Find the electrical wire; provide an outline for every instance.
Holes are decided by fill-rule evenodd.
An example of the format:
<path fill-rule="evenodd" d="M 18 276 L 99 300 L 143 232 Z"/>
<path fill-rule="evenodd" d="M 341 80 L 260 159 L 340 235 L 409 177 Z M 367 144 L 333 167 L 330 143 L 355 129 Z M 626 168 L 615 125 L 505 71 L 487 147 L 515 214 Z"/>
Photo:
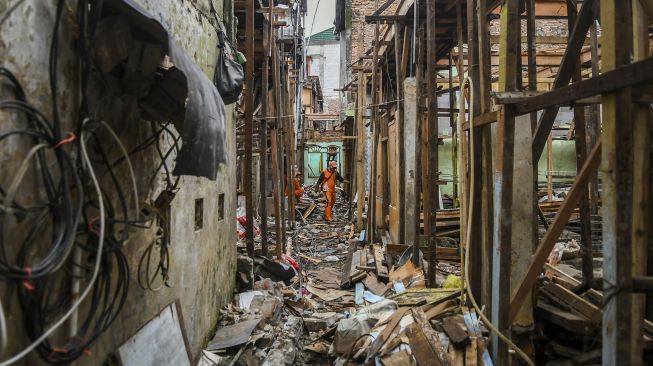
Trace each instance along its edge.
<path fill-rule="evenodd" d="M 471 302 L 474 307 L 486 326 L 521 357 L 525 363 L 531 366 L 535 365 L 528 355 L 516 345 L 493 324 L 487 317 L 477 303 L 470 288 L 470 286 L 463 284 Z M 465 239 L 465 246 L 461 253 L 465 253 L 464 264 L 464 283 L 469 284 L 469 253 L 471 245 L 471 230 L 474 196 L 474 190 L 470 190 L 470 197 L 468 205 L 467 231 Z M 470 128 L 469 138 L 470 154 L 470 181 L 474 181 L 475 177 L 474 164 L 474 134 L 473 128 Z M 472 80 L 467 76 L 461 86 L 461 91 L 467 83 L 469 85 L 470 93 L 470 119 L 469 125 L 473 127 L 474 93 L 474 85 Z M 459 115 L 459 120 L 465 117 L 462 111 Z M 465 102 L 461 95 L 461 106 Z"/>
<path fill-rule="evenodd" d="M 88 155 L 84 141 L 84 129 L 80 133 L 80 145 L 83 164 L 88 171 L 94 186 L 97 196 L 99 207 L 99 236 L 97 252 L 92 278 L 87 286 L 80 296 L 65 314 L 37 339 L 27 347 L 11 358 L 0 363 L 0 366 L 5 366 L 10 365 L 20 360 L 37 347 L 65 322 L 80 305 L 89 294 L 99 273 L 102 256 L 102 251 L 104 247 L 105 223 L 105 215 L 103 198 L 101 189 Z"/>

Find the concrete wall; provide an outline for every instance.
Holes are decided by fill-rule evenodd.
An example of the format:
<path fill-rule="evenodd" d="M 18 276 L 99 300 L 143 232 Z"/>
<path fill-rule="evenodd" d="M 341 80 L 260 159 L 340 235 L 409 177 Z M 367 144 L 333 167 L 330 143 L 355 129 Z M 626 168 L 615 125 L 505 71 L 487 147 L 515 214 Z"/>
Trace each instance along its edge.
<path fill-rule="evenodd" d="M 233 108 L 227 107 L 227 149 L 229 162 L 221 167 L 216 182 L 204 178 L 182 177 L 179 190 L 172 204 L 170 286 L 158 292 L 143 290 L 137 285 L 137 265 L 147 245 L 152 242 L 156 228 L 133 231 L 123 250 L 129 262 L 131 280 L 127 302 L 118 318 L 91 349 L 92 355 L 78 360 L 78 365 L 95 365 L 103 363 L 107 356 L 170 303 L 179 299 L 193 355 L 197 355 L 212 335 L 218 320 L 220 307 L 230 300 L 235 282 L 236 237 L 234 228 L 236 199 L 235 132 Z M 48 54 L 56 3 L 39 0 L 26 0 L 0 27 L 0 64 L 14 72 L 26 90 L 29 100 L 50 117 L 48 77 Z M 217 41 L 213 16 L 210 12 L 209 1 L 213 1 L 217 14 L 231 14 L 230 9 L 223 9 L 223 0 L 137 0 L 140 4 L 164 25 L 173 39 L 180 44 L 211 80 L 216 59 Z M 75 18 L 64 11 L 62 26 L 59 68 L 60 111 L 65 131 L 74 130 L 78 93 L 71 22 Z M 127 107 L 134 101 L 116 96 L 91 106 L 116 130 L 128 149 L 135 147 L 151 134 L 150 123 L 138 119 Z M 163 176 L 161 172 L 151 180 L 154 169 L 160 161 L 156 149 L 150 148 L 132 157 L 137 176 L 140 201 L 152 202 L 163 189 Z M 10 344 L 6 354 L 14 354 L 28 343 L 23 330 L 21 314 L 14 291 L 7 292 L 2 284 L 3 304 L 9 322 Z M 1 185 L 6 188 L 14 171 L 32 144 L 27 140 L 11 139 L 0 143 Z M 195 230 L 193 218 L 196 199 L 204 199 L 204 220 L 202 229 Z M 1 129 L 24 126 L 25 122 L 16 119 L 15 115 L 0 112 Z M 29 176 L 18 197 L 37 199 L 41 193 L 39 187 L 29 182 Z M 124 164 L 116 170 L 122 187 L 130 192 L 128 171 Z M 225 195 L 224 219 L 218 221 L 217 203 L 220 193 Z M 12 90 L 0 82 L 0 99 L 12 95 Z M 42 364 L 37 356 L 32 353 L 22 364 Z M 16 1 L 0 0 L 0 15 Z M 109 152 L 112 158 L 120 157 L 119 150 L 115 147 Z M 171 141 L 161 141 L 166 151 Z M 110 188 L 107 178 L 100 183 Z"/>

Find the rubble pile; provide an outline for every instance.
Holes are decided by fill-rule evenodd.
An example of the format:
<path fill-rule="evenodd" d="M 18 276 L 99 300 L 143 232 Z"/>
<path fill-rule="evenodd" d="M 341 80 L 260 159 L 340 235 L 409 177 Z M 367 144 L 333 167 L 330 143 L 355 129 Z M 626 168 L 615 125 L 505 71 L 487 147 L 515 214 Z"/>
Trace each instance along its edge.
<path fill-rule="evenodd" d="M 442 238 L 438 248 L 438 288 L 426 288 L 425 261 L 416 266 L 411 259 L 412 248 L 390 244 L 386 237 L 381 244 L 363 245 L 364 232 L 356 233 L 353 225 L 344 220 L 347 208 L 339 205 L 334 222 L 321 222 L 323 207 L 317 195 L 316 200 L 305 199 L 298 205 L 300 213 L 309 213 L 304 220 L 299 220 L 281 261 L 260 257 L 250 259 L 244 255 L 239 258 L 238 267 L 240 288 L 231 305 L 221 311 L 222 319 L 216 335 L 205 351 L 211 356 L 204 355 L 206 365 L 319 364 L 327 365 L 363 364 L 371 361 L 384 365 L 433 364 L 435 359 L 444 364 L 474 360 L 480 364 L 487 352 L 488 333 L 474 312 L 461 305 L 460 254 L 456 243 Z"/>

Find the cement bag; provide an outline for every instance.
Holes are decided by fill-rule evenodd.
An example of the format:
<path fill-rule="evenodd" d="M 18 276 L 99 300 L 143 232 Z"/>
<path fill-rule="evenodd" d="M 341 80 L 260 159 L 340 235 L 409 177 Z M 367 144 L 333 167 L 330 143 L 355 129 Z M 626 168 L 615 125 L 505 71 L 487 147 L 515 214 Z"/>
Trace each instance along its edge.
<path fill-rule="evenodd" d="M 361 309 L 347 319 L 342 319 L 339 323 L 337 327 L 332 346 L 334 352 L 341 353 L 347 353 L 354 346 L 354 342 L 361 336 L 370 332 L 378 320 L 395 312 L 398 308 L 397 303 L 391 300 L 385 299 L 377 303 Z"/>

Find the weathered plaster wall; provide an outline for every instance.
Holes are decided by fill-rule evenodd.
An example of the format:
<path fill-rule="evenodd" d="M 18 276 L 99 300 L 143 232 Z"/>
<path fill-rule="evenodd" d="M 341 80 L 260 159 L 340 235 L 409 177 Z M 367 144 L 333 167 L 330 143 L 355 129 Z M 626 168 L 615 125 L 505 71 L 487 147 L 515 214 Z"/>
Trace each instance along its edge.
<path fill-rule="evenodd" d="M 180 189 L 172 204 L 170 286 L 158 292 L 142 290 L 137 283 L 137 265 L 146 247 L 153 239 L 155 229 L 135 231 L 123 249 L 129 261 L 131 279 L 127 303 L 119 317 L 91 349 L 92 356 L 79 359 L 78 365 L 95 365 L 103 363 L 107 356 L 168 304 L 177 300 L 181 302 L 186 329 L 193 354 L 197 355 L 211 336 L 218 320 L 220 307 L 230 300 L 235 282 L 235 261 L 236 253 L 234 224 L 236 207 L 235 134 L 233 108 L 227 106 L 227 147 L 229 162 L 222 166 L 217 180 L 213 181 L 203 178 L 183 177 L 179 185 Z M 0 65 L 14 71 L 25 88 L 29 99 L 41 110 L 50 115 L 48 79 L 48 53 L 54 19 L 55 3 L 38 0 L 28 0 L 15 11 L 0 28 Z M 140 4 L 164 25 L 173 39 L 184 48 L 211 80 L 216 58 L 217 38 L 209 1 L 212 1 L 218 16 L 229 15 L 231 9 L 223 9 L 223 0 L 137 0 Z M 78 97 L 76 90 L 75 63 L 72 52 L 74 43 L 70 32 L 72 17 L 64 16 L 59 67 L 61 111 L 64 131 L 73 130 L 75 101 Z M 102 117 L 115 128 L 129 150 L 151 135 L 150 124 L 129 113 L 130 100 L 117 98 L 102 106 L 104 111 L 111 111 Z M 151 180 L 154 170 L 160 161 L 156 149 L 152 148 L 133 156 L 133 163 L 138 176 L 139 200 L 151 202 L 163 189 L 163 174 L 159 174 Z M 10 305 L 5 307 L 10 324 L 11 342 L 7 354 L 14 354 L 28 343 L 23 334 L 20 310 L 14 298 Z M 30 146 L 17 139 L 0 144 L 0 163 L 4 171 L 11 171 Z M 195 231 L 193 218 L 196 199 L 204 199 L 204 220 L 202 229 Z M 124 164 L 116 170 L 121 182 L 129 193 L 129 174 Z M 14 116 L 0 113 L 4 128 L 22 125 Z M 219 220 L 217 201 L 220 194 L 225 194 L 224 218 Z M 7 97 L 12 92 L 0 82 L 0 97 Z M 15 1 L 0 0 L 0 14 Z M 38 358 L 32 354 L 23 364 L 41 364 Z M 25 189 L 38 196 L 38 188 L 26 184 Z M 0 184 L 6 185 L 10 177 L 0 173 Z M 119 157 L 118 149 L 114 146 L 111 156 Z M 170 141 L 163 141 L 163 150 L 170 146 Z M 3 304 L 9 302 L 3 296 Z"/>
<path fill-rule="evenodd" d="M 324 102 L 324 113 L 340 113 L 340 93 L 335 90 L 341 88 L 340 71 L 340 44 L 336 40 L 334 43 L 330 43 L 310 45 L 307 51 L 307 56 L 311 56 L 310 72 L 310 76 L 319 76 Z"/>

